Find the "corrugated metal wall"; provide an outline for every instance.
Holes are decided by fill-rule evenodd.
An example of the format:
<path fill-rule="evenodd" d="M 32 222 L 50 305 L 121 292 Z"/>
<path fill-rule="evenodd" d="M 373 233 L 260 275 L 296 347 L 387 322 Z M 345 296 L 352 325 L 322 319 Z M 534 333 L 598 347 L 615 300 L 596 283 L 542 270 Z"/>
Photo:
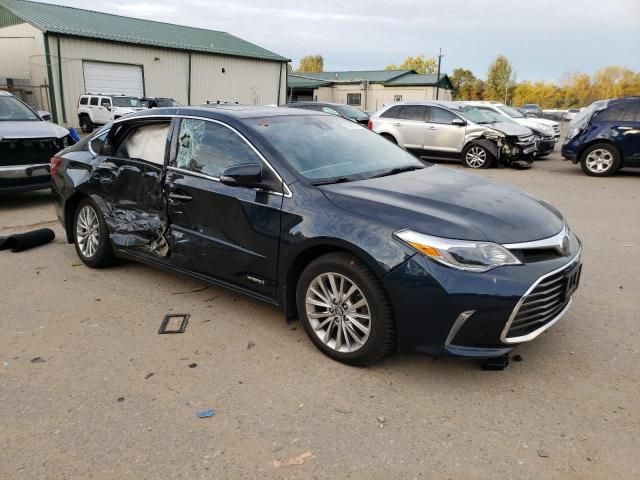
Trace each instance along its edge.
<path fill-rule="evenodd" d="M 25 79 L 32 78 L 30 64 L 30 62 L 36 64 L 44 64 L 44 46 L 42 33 L 34 27 L 26 23 L 19 24 L 0 28 L 0 78 L 12 78 Z M 43 78 L 33 79 L 33 82 L 42 83 Z"/>
<path fill-rule="evenodd" d="M 189 52 L 61 36 L 59 40 L 62 66 L 62 83 L 64 87 L 64 111 L 62 108 L 58 61 L 58 37 L 50 33 L 49 42 L 53 79 L 58 108 L 58 122 L 63 124 L 63 113 L 68 125 L 77 126 L 77 98 L 85 92 L 82 64 L 83 60 L 123 63 L 143 66 L 145 92 L 146 96 L 168 97 L 173 98 L 183 104 L 188 104 L 189 90 Z M 281 103 L 285 100 L 286 68 L 283 63 L 208 54 L 191 53 L 191 89 L 190 104 L 196 105 L 211 101 L 236 101 L 247 104 L 265 105 L 278 103 L 278 88 L 281 81 Z"/>

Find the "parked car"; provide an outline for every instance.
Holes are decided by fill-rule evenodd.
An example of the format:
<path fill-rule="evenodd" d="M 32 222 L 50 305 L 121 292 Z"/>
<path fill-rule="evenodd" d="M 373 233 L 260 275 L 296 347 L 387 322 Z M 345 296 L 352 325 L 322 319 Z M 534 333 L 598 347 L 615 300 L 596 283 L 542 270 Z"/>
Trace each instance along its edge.
<path fill-rule="evenodd" d="M 75 143 L 68 130 L 46 120 L 51 118 L 49 112 L 34 110 L 26 104 L 8 92 L 0 91 L 0 192 L 14 192 L 47 189 L 51 187 L 49 159 L 57 152 L 70 145 Z"/>
<path fill-rule="evenodd" d="M 589 176 L 610 176 L 622 167 L 640 167 L 640 97 L 628 97 L 618 99 L 595 102 L 577 115 L 571 123 L 561 151 L 563 159 L 570 160 L 574 163 L 580 163 L 583 171 Z"/>
<path fill-rule="evenodd" d="M 319 111 L 342 117 L 351 121 L 365 125 L 367 125 L 370 115 L 359 108 L 349 105 L 336 103 L 322 102 L 295 102 L 286 104 L 285 107 L 294 108 L 298 108 L 315 111 Z"/>
<path fill-rule="evenodd" d="M 183 106 L 178 102 L 172 98 L 150 97 L 143 97 L 139 99 L 143 108 L 157 108 L 178 107 Z"/>
<path fill-rule="evenodd" d="M 426 102 L 393 104 L 378 111 L 370 119 L 369 128 L 418 156 L 431 159 L 453 158 L 462 160 L 463 164 L 470 168 L 488 168 L 496 162 L 504 165 L 520 161 L 531 162 L 532 156 L 536 149 L 534 136 L 530 129 L 511 122 L 497 123 L 493 117 L 475 107 L 462 102 L 432 102 Z"/>
<path fill-rule="evenodd" d="M 94 130 L 95 126 L 105 125 L 121 117 L 134 112 L 139 111 L 145 108 L 138 97 L 119 95 L 85 94 L 79 97 L 78 106 L 78 116 L 79 124 L 83 132 L 90 133 Z"/>
<path fill-rule="evenodd" d="M 563 121 L 571 121 L 580 113 L 581 109 L 569 109 L 564 113 L 563 117 Z"/>
<path fill-rule="evenodd" d="M 497 102 L 483 101 L 466 101 L 467 104 L 475 106 L 481 110 L 486 111 L 490 111 L 498 114 L 528 128 L 534 133 L 537 149 L 535 154 L 536 158 L 548 156 L 554 150 L 556 142 L 559 140 L 561 132 L 560 124 L 558 122 L 541 118 L 535 118 L 527 117 L 516 110 L 512 108 Z"/>
<path fill-rule="evenodd" d="M 533 117 L 540 117 L 542 113 L 542 111 L 541 107 L 537 104 L 526 104 L 522 107 L 524 111 L 526 116 Z"/>
<path fill-rule="evenodd" d="M 132 259 L 241 292 L 281 307 L 288 319 L 297 315 L 313 343 L 330 358 L 356 365 L 372 363 L 396 348 L 440 355 L 495 358 L 506 354 L 516 345 L 535 338 L 566 314 L 579 279 L 581 243 L 555 208 L 516 189 L 479 176 L 424 163 L 382 137 L 331 115 L 300 109 L 221 105 L 217 107 L 147 110 L 115 121 L 113 125 L 59 153 L 52 161 L 53 187 L 57 215 L 83 263 L 90 267 L 106 267 L 117 257 Z"/>

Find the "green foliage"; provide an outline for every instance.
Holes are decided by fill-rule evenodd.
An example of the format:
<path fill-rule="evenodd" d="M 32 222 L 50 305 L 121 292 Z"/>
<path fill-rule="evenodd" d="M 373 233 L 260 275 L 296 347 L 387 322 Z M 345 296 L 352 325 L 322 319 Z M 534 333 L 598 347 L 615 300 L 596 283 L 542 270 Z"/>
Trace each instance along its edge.
<path fill-rule="evenodd" d="M 390 64 L 385 67 L 385 70 L 392 70 L 407 69 L 414 70 L 418 73 L 423 74 L 427 73 L 432 74 L 437 74 L 437 58 L 427 58 L 423 55 L 418 55 L 414 57 L 410 56 L 405 59 L 400 65 Z"/>
<path fill-rule="evenodd" d="M 324 72 L 324 60 L 321 54 L 318 54 L 306 56 L 300 59 L 299 67 L 295 72 L 301 73 Z"/>
<path fill-rule="evenodd" d="M 503 55 L 498 55 L 494 61 L 489 67 L 487 75 L 485 99 L 490 100 L 505 101 L 509 94 L 509 89 L 512 89 L 514 84 L 513 71 L 511 64 L 507 58 Z"/>

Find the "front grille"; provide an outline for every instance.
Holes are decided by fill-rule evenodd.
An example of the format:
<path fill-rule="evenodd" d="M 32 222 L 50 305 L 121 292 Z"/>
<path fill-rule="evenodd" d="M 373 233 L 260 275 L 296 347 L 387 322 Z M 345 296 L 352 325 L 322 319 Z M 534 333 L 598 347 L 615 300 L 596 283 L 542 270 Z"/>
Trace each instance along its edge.
<path fill-rule="evenodd" d="M 68 145 L 67 137 L 58 139 L 56 138 L 31 139 L 7 139 L 0 142 L 0 166 L 22 165 L 44 163 L 48 163 L 51 157 Z"/>
<path fill-rule="evenodd" d="M 552 321 L 561 313 L 570 302 L 573 291 L 579 281 L 581 265 L 574 269 L 574 262 L 569 266 L 562 270 L 542 279 L 520 304 L 507 333 L 507 338 L 520 337 L 531 333 Z"/>

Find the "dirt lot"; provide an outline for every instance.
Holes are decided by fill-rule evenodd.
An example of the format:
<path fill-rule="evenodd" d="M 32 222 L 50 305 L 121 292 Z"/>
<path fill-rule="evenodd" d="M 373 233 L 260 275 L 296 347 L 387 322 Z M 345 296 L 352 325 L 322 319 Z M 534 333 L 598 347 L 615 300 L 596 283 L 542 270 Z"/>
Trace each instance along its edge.
<path fill-rule="evenodd" d="M 560 161 L 557 153 L 528 171 L 490 170 L 479 173 L 521 187 L 559 207 L 584 243 L 584 277 L 571 311 L 561 322 L 534 342 L 516 349 L 523 359 L 501 372 L 482 372 L 477 362 L 397 354 L 371 368 L 350 368 L 327 359 L 312 346 L 297 322 L 287 326 L 277 309 L 215 287 L 210 287 L 131 262 L 101 272 L 81 266 L 72 246 L 66 244 L 46 192 L 0 198 L 0 235 L 45 226 L 52 227 L 58 236 L 53 244 L 22 253 L 0 252 L 0 479 L 7 479 L 333 478 L 524 479 L 640 479 L 640 323 L 638 287 L 640 283 L 640 172 L 627 171 L 609 179 L 588 178 L 574 165 Z M 157 330 L 165 312 L 191 312 L 191 322 L 183 335 L 157 335 Z M 301 465 L 275 467 L 272 461 L 305 455 Z M 209 407 L 216 411 L 212 418 L 200 419 L 194 414 Z"/>

